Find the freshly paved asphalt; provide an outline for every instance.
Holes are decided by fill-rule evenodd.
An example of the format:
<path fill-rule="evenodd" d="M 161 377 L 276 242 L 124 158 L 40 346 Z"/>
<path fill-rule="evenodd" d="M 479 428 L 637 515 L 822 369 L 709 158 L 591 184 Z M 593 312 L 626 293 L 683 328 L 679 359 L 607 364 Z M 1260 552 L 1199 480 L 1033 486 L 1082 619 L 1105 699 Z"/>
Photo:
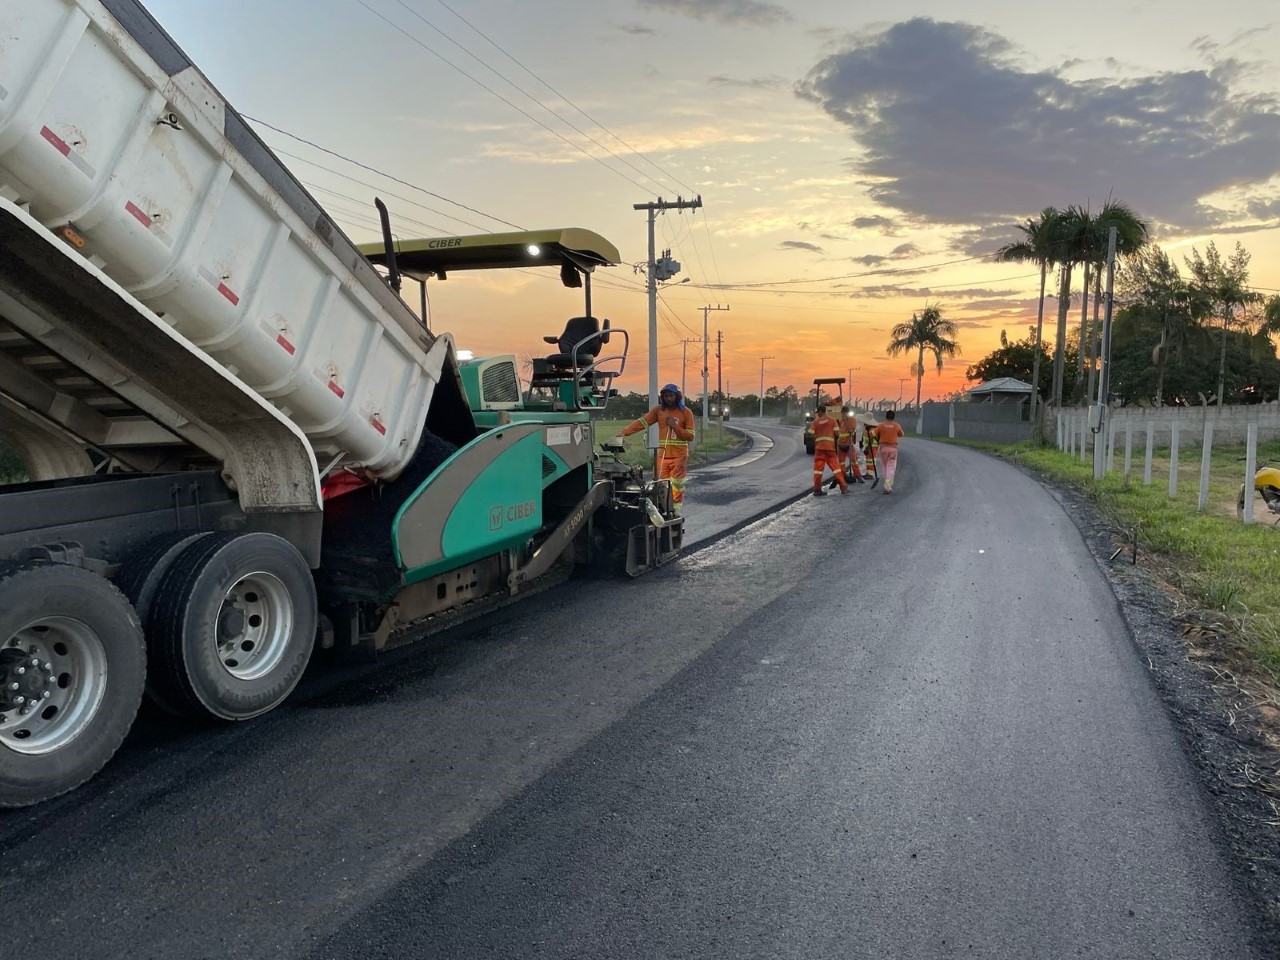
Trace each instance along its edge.
<path fill-rule="evenodd" d="M 691 547 L 717 538 L 751 520 L 773 512 L 782 505 L 802 496 L 812 485 L 812 458 L 803 455 L 802 428 L 782 425 L 776 420 L 745 419 L 733 422 L 734 427 L 748 434 L 752 442 L 750 448 L 739 456 L 691 470 L 686 493 L 685 545 Z"/>
<path fill-rule="evenodd" d="M 894 495 L 858 488 L 847 497 L 808 498 L 638 581 L 575 583 L 529 600 L 459 636 L 431 640 L 362 668 L 317 670 L 289 704 L 258 722 L 234 727 L 176 729 L 153 717 L 98 779 L 65 799 L 0 818 L 0 881 L 7 949 L 15 955 L 98 957 L 719 957 L 1250 958 L 1250 930 L 1205 803 L 1103 579 L 1069 519 L 1032 479 L 968 449 L 907 441 Z M 808 470 L 794 453 L 773 464 L 778 471 Z"/>

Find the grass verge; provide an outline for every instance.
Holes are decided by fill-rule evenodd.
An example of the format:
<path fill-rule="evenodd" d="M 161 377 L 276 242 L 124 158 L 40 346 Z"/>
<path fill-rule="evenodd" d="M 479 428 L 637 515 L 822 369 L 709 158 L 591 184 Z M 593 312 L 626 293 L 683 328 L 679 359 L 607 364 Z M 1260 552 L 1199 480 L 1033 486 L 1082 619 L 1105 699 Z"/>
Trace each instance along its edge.
<path fill-rule="evenodd" d="M 745 435 L 725 424 L 722 429 L 717 422 L 712 421 L 706 435 L 702 435 L 700 421 L 697 426 L 696 434 L 698 438 L 690 455 L 690 466 L 705 463 L 739 447 L 745 442 Z M 622 457 L 625 462 L 646 467 L 652 465 L 652 453 L 645 447 L 645 433 L 641 432 L 624 439 L 626 450 Z M 615 435 L 634 420 L 599 420 L 594 422 L 596 444 Z"/>
<path fill-rule="evenodd" d="M 967 443 L 1032 469 L 1050 480 L 1069 486 L 1095 503 L 1117 529 L 1117 540 L 1129 541 L 1136 530 L 1141 554 L 1185 605 L 1184 628 L 1217 633 L 1233 649 L 1224 651 L 1237 667 L 1258 673 L 1275 685 L 1280 679 L 1280 528 L 1273 529 L 1260 499 L 1255 502 L 1259 523 L 1244 525 L 1235 518 L 1235 501 L 1243 477 L 1242 448 L 1224 446 L 1214 450 L 1210 463 L 1209 502 L 1204 512 L 1198 510 L 1200 449 L 1179 451 L 1177 496 L 1169 497 L 1170 458 L 1167 449 L 1153 457 L 1152 484 L 1143 484 L 1143 452 L 1139 450 L 1128 480 L 1123 475 L 1123 451 L 1118 451 L 1116 472 L 1094 481 L 1091 463 L 1047 446 Z M 1259 459 L 1280 459 L 1280 442 L 1260 446 Z"/>

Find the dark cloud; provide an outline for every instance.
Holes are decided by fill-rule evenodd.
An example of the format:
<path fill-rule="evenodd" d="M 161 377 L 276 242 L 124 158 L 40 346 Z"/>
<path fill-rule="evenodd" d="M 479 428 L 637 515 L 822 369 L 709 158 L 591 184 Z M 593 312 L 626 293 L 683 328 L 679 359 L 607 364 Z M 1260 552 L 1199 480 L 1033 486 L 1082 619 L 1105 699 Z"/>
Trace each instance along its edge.
<path fill-rule="evenodd" d="M 879 266 L 887 262 L 912 258 L 920 255 L 921 251 L 916 244 L 908 242 L 898 245 L 888 255 L 869 254 L 858 257 L 849 258 L 852 262 L 871 267 Z M 885 273 L 915 273 L 924 271 L 911 268 L 899 268 L 891 270 L 886 270 Z"/>
<path fill-rule="evenodd" d="M 1199 198 L 1227 188 L 1263 184 L 1280 169 L 1280 115 L 1275 98 L 1246 93 L 1231 86 L 1242 70 L 1237 61 L 1216 61 L 1204 69 L 1119 78 L 1071 80 L 1060 69 L 1035 72 L 1018 64 L 1012 46 L 1002 36 L 974 25 L 917 18 L 859 38 L 852 46 L 819 62 L 796 90 L 850 130 L 861 150 L 856 171 L 875 180 L 870 193 L 878 202 L 931 222 L 984 226 L 1012 222 L 1048 205 L 1100 204 L 1113 195 L 1158 222 L 1190 229 L 1212 226 L 1224 220 L 1222 213 L 1202 204 Z"/>
<path fill-rule="evenodd" d="M 952 241 L 952 247 L 968 256 L 974 257 L 993 258 L 999 248 L 1009 243 L 1022 239 L 1022 235 L 1016 231 L 1013 223 L 1003 220 L 986 226 L 962 230 Z"/>
<path fill-rule="evenodd" d="M 894 235 L 898 227 L 896 221 L 884 216 L 877 215 L 857 217 L 848 223 L 855 229 L 877 229 L 886 235 Z"/>
<path fill-rule="evenodd" d="M 656 34 L 657 30 L 641 24 L 624 24 L 617 27 L 621 32 L 632 35 L 652 35 Z"/>
<path fill-rule="evenodd" d="M 785 78 L 778 76 L 774 76 L 750 78 L 735 78 L 722 75 L 715 75 L 708 78 L 709 83 L 720 86 L 754 89 L 778 89 L 784 86 L 787 82 Z"/>
<path fill-rule="evenodd" d="M 934 289 L 926 286 L 915 288 L 886 284 L 884 285 L 868 285 L 855 289 L 851 295 L 878 298 L 913 297 L 926 299 L 943 298 L 948 302 L 965 301 L 975 298 L 1008 298 L 1017 291 L 975 287 L 962 289 L 944 288 Z"/>
<path fill-rule="evenodd" d="M 793 21 L 792 15 L 782 6 L 762 0 L 637 0 L 638 5 L 643 8 L 678 14 L 692 19 L 717 22 L 729 25 L 767 26 Z"/>
<path fill-rule="evenodd" d="M 787 240 L 778 244 L 779 248 L 785 250 L 800 250 L 818 253 L 823 253 L 823 248 L 815 244 L 803 241 Z"/>
<path fill-rule="evenodd" d="M 1276 218 L 1280 218 L 1280 198 L 1265 201 L 1261 200 L 1250 202 L 1247 209 L 1250 215 L 1261 220 L 1271 220 Z"/>
<path fill-rule="evenodd" d="M 960 308 L 966 310 L 999 311 L 1023 314 L 1029 311 L 1034 317 L 1039 302 L 1037 298 L 1028 298 L 1012 297 L 1013 291 L 989 291 L 989 298 L 971 300 L 962 304 Z M 1046 317 L 1052 311 L 1056 317 L 1056 308 L 1055 301 L 1046 301 Z"/>

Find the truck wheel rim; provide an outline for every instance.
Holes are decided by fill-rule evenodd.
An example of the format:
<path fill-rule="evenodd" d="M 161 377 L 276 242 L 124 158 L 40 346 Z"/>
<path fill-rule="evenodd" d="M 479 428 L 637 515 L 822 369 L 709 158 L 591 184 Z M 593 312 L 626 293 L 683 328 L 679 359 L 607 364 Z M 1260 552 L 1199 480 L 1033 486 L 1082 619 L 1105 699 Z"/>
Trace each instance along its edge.
<path fill-rule="evenodd" d="M 103 699 L 107 682 L 107 652 L 98 634 L 82 621 L 61 617 L 47 617 L 34 621 L 11 635 L 0 648 L 0 743 L 14 752 L 30 755 L 50 754 L 72 741 L 90 724 Z"/>
<path fill-rule="evenodd" d="M 289 592 L 281 580 L 267 572 L 254 572 L 243 577 L 228 591 L 221 605 L 216 622 L 218 655 L 225 670 L 238 680 L 247 681 L 263 677 L 277 666 L 288 648 L 294 625 L 293 606 Z"/>

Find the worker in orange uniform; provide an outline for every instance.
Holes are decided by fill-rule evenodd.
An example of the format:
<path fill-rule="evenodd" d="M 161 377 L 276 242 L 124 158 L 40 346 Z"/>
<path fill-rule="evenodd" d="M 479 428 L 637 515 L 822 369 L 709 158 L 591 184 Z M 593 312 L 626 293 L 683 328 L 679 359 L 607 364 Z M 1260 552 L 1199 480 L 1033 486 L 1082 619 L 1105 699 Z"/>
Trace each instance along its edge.
<path fill-rule="evenodd" d="M 878 451 L 877 422 L 872 415 L 867 413 L 862 420 L 863 425 L 862 446 L 866 474 L 872 477 L 871 486 L 874 490 L 880 479 L 880 471 L 877 461 Z"/>
<path fill-rule="evenodd" d="M 879 448 L 879 456 L 884 479 L 883 493 L 888 494 L 892 493 L 898 457 L 899 440 L 905 435 L 901 425 L 897 423 L 895 412 L 891 410 L 886 413 L 886 420 L 875 429 Z"/>
<path fill-rule="evenodd" d="M 842 495 L 848 494 L 848 484 L 837 458 L 837 441 L 838 425 L 836 420 L 826 416 L 826 405 L 818 405 L 817 415 L 810 425 L 814 436 L 813 496 L 825 496 L 826 492 L 823 488 L 823 480 L 826 467 L 830 467 L 838 483 Z"/>
<path fill-rule="evenodd" d="M 851 483 L 864 483 L 858 464 L 855 443 L 858 423 L 851 408 L 846 407 L 841 410 L 841 415 L 837 421 L 837 457 L 846 479 Z M 834 480 L 828 486 L 834 485 Z"/>
<path fill-rule="evenodd" d="M 656 480 L 669 479 L 671 483 L 674 511 L 681 514 L 687 477 L 689 445 L 694 439 L 695 418 L 684 402 L 683 395 L 673 382 L 663 386 L 659 394 L 659 404 L 622 430 L 620 437 L 630 436 L 656 424 L 658 428 L 657 468 Z"/>

